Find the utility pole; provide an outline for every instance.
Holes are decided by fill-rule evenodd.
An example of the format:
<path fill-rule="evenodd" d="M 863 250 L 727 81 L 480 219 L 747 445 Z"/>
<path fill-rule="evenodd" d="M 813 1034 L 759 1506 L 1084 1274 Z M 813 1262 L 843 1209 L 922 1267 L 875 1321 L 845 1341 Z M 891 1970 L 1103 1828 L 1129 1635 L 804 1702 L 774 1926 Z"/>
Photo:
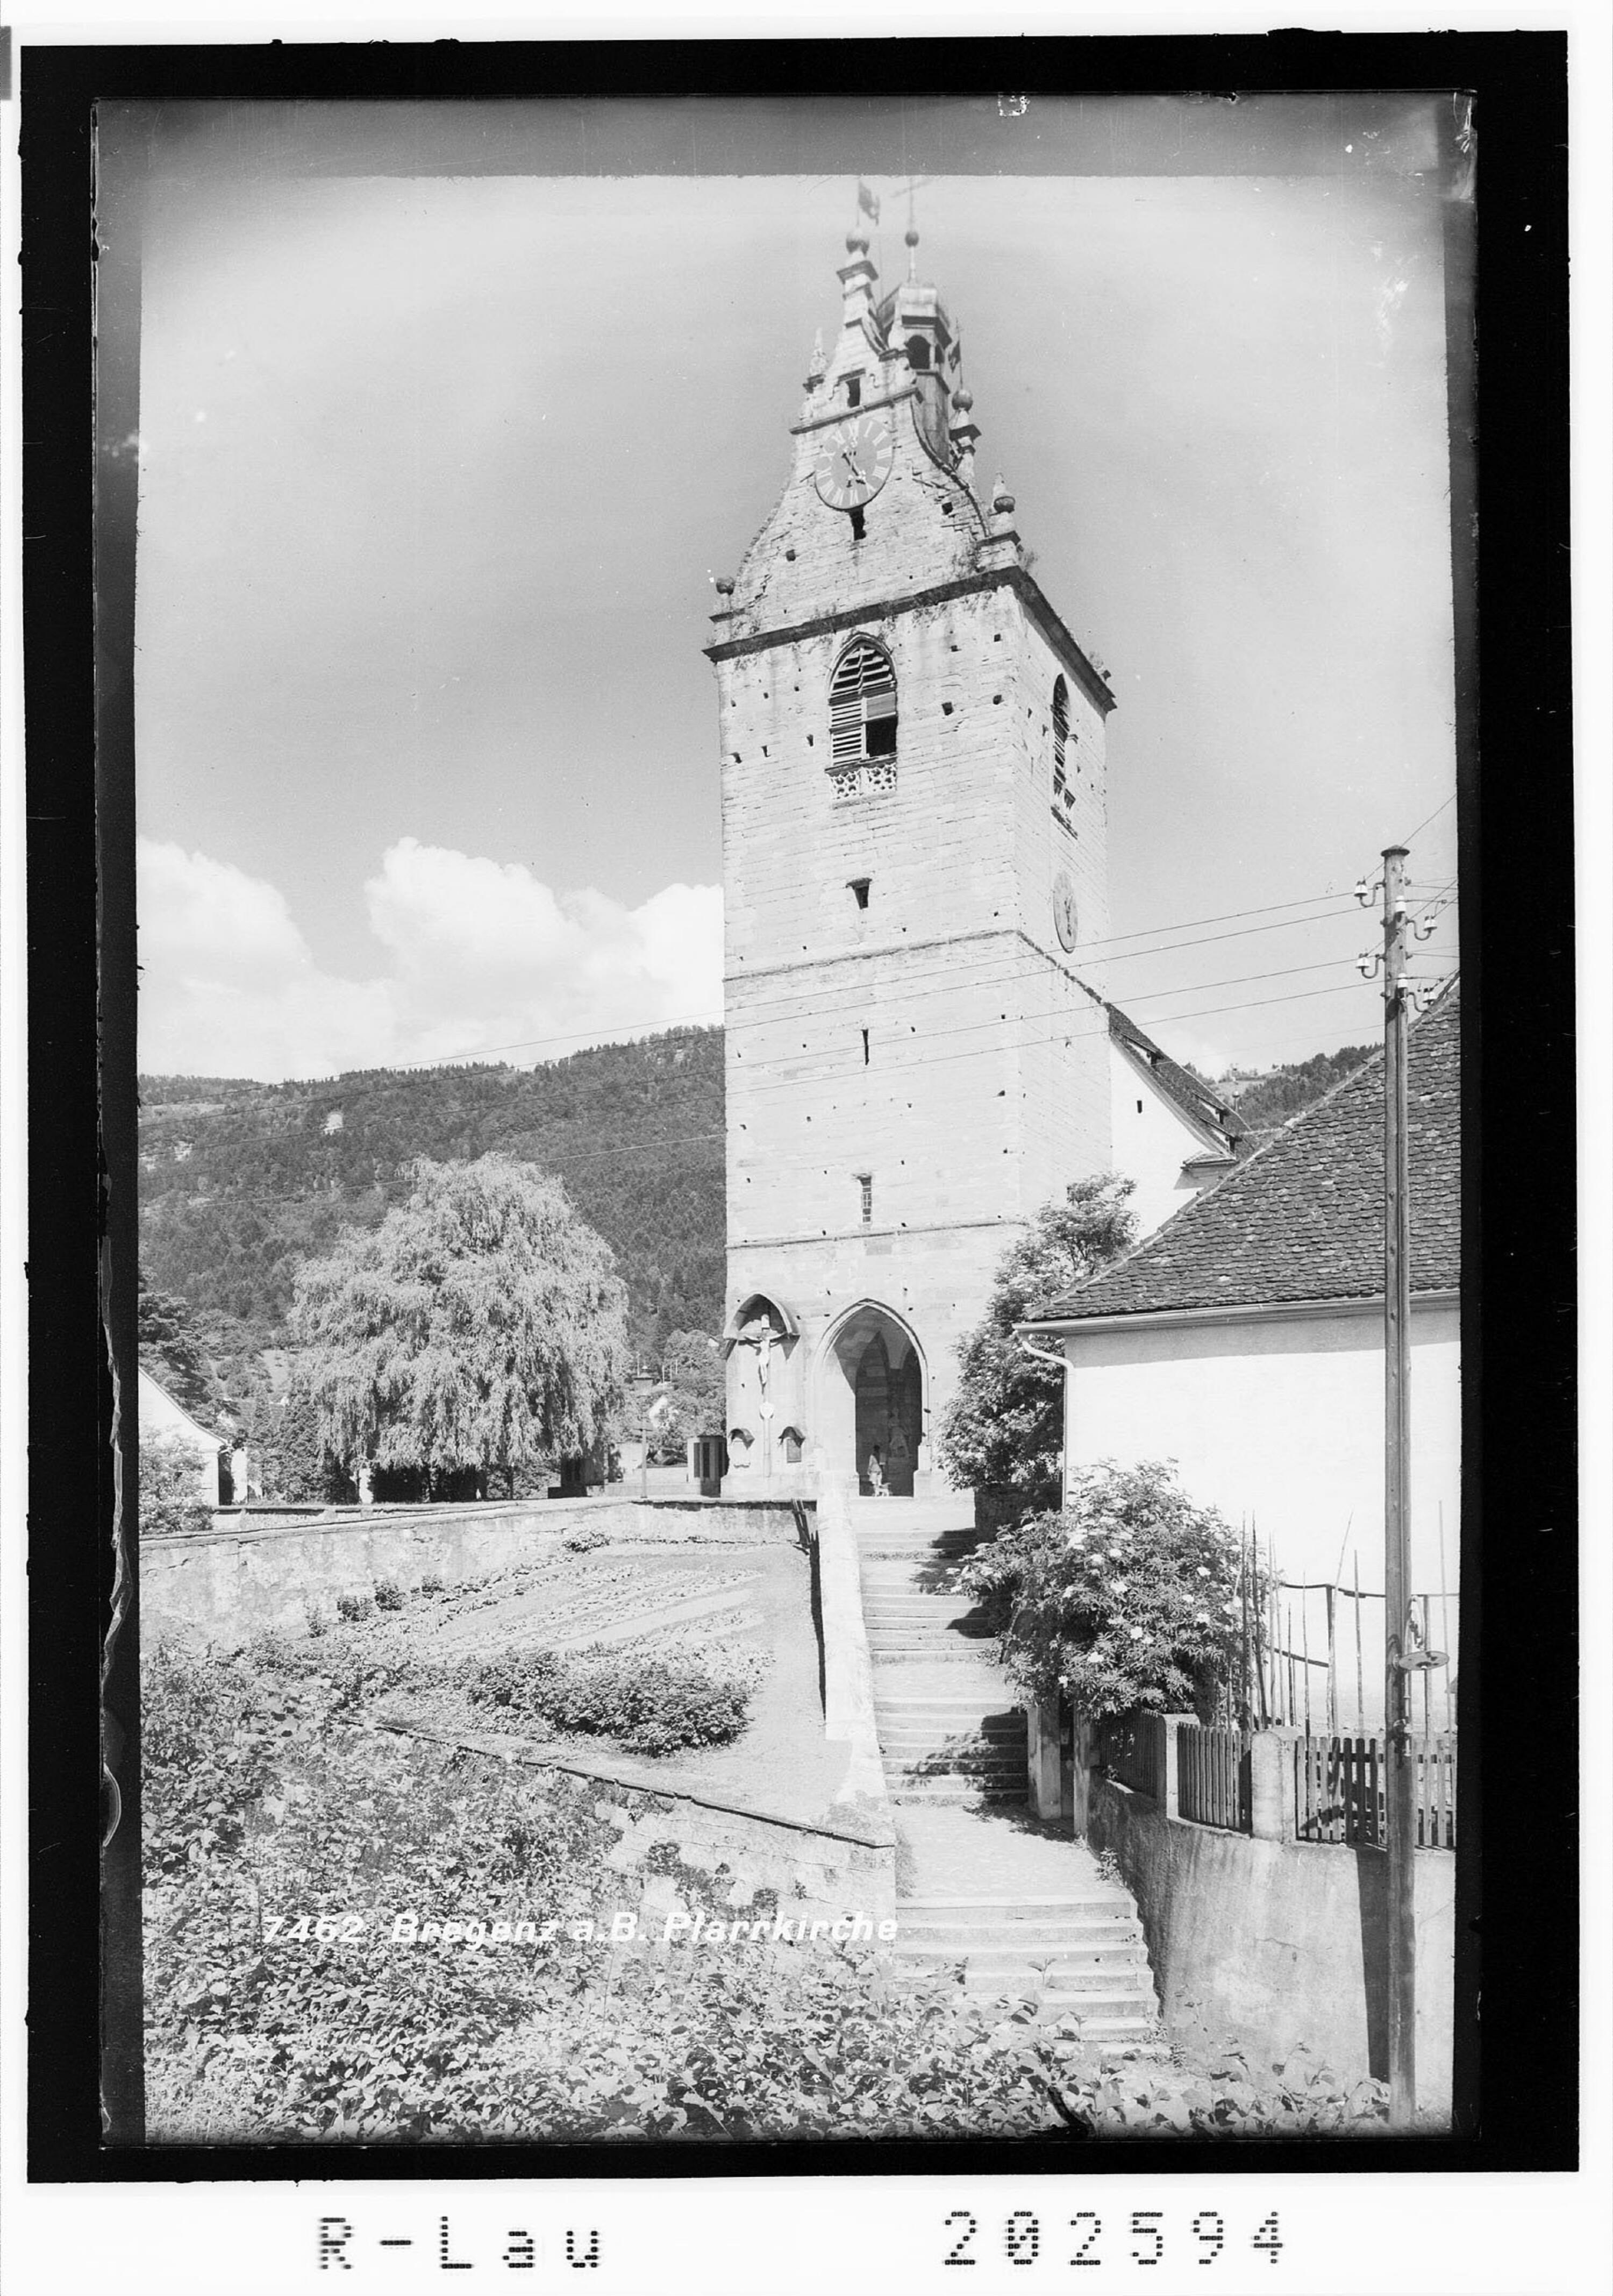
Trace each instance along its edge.
<path fill-rule="evenodd" d="M 1391 847 L 1382 854 L 1385 1133 L 1385 1709 L 1388 1878 L 1388 2025 L 1390 2128 L 1410 2128 L 1415 2115 L 1415 1947 L 1413 1886 L 1415 1755 L 1410 1737 L 1410 1684 L 1405 1642 L 1411 1596 L 1409 1521 L 1410 1404 L 1410 1215 L 1407 1140 L 1407 1034 L 1405 848 Z"/>

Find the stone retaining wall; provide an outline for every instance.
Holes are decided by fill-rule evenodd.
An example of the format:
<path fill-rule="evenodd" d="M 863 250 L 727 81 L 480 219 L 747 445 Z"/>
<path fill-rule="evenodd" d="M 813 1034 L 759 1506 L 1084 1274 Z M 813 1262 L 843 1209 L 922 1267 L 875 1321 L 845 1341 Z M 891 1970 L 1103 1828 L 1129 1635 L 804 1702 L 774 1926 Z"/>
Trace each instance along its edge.
<path fill-rule="evenodd" d="M 1300 2041 L 1347 2079 L 1387 2078 L 1387 1853 L 1381 1850 L 1257 1839 L 1167 1816 L 1148 1799 L 1094 1773 L 1087 1781 L 1087 1839 L 1094 1849 L 1109 1851 L 1137 1902 L 1167 2023 L 1175 2036 L 1216 2045 L 1230 2035 L 1266 2062 L 1282 2059 Z M 1416 2059 L 1419 2113 L 1449 2123 L 1452 2077 L 1455 1857 L 1432 1849 L 1413 1854 L 1417 1972 Z"/>
<path fill-rule="evenodd" d="M 240 1638 L 272 1627 L 292 1634 L 304 1632 L 311 1603 L 331 1614 L 339 1595 L 369 1594 L 384 1579 L 411 1590 L 433 1576 L 447 1589 L 555 1553 L 565 1539 L 598 1531 L 613 1542 L 750 1546 L 780 1542 L 798 1546 L 807 1534 L 809 1514 L 791 1504 L 602 1498 L 332 1510 L 313 1520 L 243 1515 L 200 1536 L 144 1538 L 140 1543 L 141 1608 L 147 1637 L 172 1628 Z"/>
<path fill-rule="evenodd" d="M 781 1939 L 773 1934 L 780 1921 L 824 1923 L 823 1939 L 831 1939 L 832 1926 L 862 1916 L 872 1934 L 857 1940 L 888 1954 L 891 1940 L 878 1931 L 896 1922 L 895 1833 L 883 1809 L 838 1810 L 817 1822 L 802 1822 L 740 1801 L 720 1800 L 643 1764 L 605 1758 L 559 1760 L 540 1744 L 507 1737 L 447 1731 L 396 1713 L 383 1718 L 383 1726 L 542 1772 L 557 1791 L 584 1798 L 620 1835 L 607 1861 L 623 1878 L 618 1905 L 639 1915 L 636 1946 L 651 1949 L 666 1946 L 668 1922 L 677 1940 L 716 1947 L 716 1923 L 723 1923 L 727 1942 L 790 1954 L 815 1942 L 798 1934 Z M 765 1938 L 749 1934 L 757 1923 L 766 1925 Z M 742 1939 L 733 1938 L 734 1923 L 743 1924 Z"/>
<path fill-rule="evenodd" d="M 840 1797 L 845 1801 L 866 1800 L 882 1808 L 888 1805 L 876 1720 L 872 1670 L 863 1603 L 860 1559 L 846 1494 L 836 1489 L 823 1492 L 816 1506 L 817 1570 L 823 1668 L 824 1734 L 828 1740 L 847 1744 L 851 1757 Z"/>

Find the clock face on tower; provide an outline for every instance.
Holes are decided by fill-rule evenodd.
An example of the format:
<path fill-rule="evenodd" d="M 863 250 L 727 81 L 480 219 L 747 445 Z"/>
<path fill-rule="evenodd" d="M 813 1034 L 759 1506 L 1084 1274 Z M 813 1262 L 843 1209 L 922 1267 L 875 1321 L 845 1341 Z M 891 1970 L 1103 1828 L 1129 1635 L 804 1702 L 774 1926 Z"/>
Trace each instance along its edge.
<path fill-rule="evenodd" d="M 815 484 L 824 504 L 839 511 L 864 506 L 878 493 L 888 477 L 894 456 L 894 439 L 888 422 L 873 415 L 864 415 L 831 429 L 825 436 L 815 466 Z"/>
<path fill-rule="evenodd" d="M 1069 874 L 1061 869 L 1054 879 L 1052 888 L 1052 906 L 1055 926 L 1060 945 L 1068 952 L 1074 948 L 1077 936 L 1077 904 L 1074 889 Z"/>

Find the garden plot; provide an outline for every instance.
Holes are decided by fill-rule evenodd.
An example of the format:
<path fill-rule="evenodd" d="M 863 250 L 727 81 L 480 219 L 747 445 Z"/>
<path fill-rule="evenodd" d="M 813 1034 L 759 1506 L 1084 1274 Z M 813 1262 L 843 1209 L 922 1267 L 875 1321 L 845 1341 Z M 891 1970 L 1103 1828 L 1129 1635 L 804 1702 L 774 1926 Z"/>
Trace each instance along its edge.
<path fill-rule="evenodd" d="M 651 1552 L 624 1555 L 618 1548 L 607 1558 L 565 1558 L 536 1577 L 522 1572 L 525 1585 L 489 1583 L 476 1608 L 441 1624 L 433 1638 L 437 1656 L 484 1655 L 492 1648 L 519 1636 L 558 1651 L 621 1644 L 696 1623 L 721 1621 L 720 1632 L 752 1630 L 760 1619 L 749 1600 L 764 1575 L 757 1562 L 741 1565 L 695 1562 L 687 1554 Z"/>
<path fill-rule="evenodd" d="M 471 1588 L 395 1596 L 402 1607 L 342 1622 L 315 1646 L 345 1669 L 360 1669 L 360 1702 L 373 1718 L 541 1743 L 561 1759 L 641 1759 L 648 1751 L 668 1785 L 806 1821 L 825 1816 L 847 1773 L 847 1751 L 823 1741 L 818 1645 L 812 1618 L 810 1559 L 795 1547 L 635 1549 L 615 1546 L 516 1568 Z M 591 1677 L 648 1677 L 652 1668 L 737 1685 L 743 1695 L 744 1726 L 728 1739 L 659 1751 L 653 1740 L 598 1726 L 578 1731 L 530 1710 L 487 1702 L 487 1671 L 504 1669 L 518 1682 L 522 1666 L 544 1652 Z"/>

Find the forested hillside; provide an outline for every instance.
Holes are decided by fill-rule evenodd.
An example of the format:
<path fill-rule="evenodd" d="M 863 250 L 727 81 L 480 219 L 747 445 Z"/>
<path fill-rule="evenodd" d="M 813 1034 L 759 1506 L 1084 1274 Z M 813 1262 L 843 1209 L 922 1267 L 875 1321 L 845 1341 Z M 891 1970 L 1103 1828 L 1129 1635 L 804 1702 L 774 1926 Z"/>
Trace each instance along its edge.
<path fill-rule="evenodd" d="M 1223 1079 L 1218 1088 L 1229 1099 L 1244 1122 L 1257 1129 L 1279 1127 L 1369 1058 L 1371 1047 L 1354 1046 L 1277 1067 L 1250 1078 L 1235 1077 Z"/>
<path fill-rule="evenodd" d="M 529 1070 L 499 1064 L 356 1072 L 328 1082 L 266 1085 L 246 1079 L 151 1077 L 141 1078 L 142 1257 L 145 1283 L 187 1303 L 227 1380 L 245 1358 L 282 1345 L 298 1259 L 325 1250 L 343 1225 L 377 1222 L 407 1191 L 403 1169 L 413 1157 L 472 1159 L 495 1148 L 561 1176 L 579 1211 L 611 1245 L 628 1288 L 633 1348 L 657 1362 L 671 1332 L 719 1330 L 723 1315 L 725 1221 L 723 1034 L 719 1029 L 684 1029 L 638 1042 L 597 1047 Z M 1219 1086 L 1255 1127 L 1280 1124 L 1368 1055 L 1355 1046 Z"/>
<path fill-rule="evenodd" d="M 653 1356 L 671 1331 L 721 1326 L 725 1232 L 723 1040 L 721 1029 L 684 1029 L 640 1042 L 596 1047 L 532 1070 L 494 1065 L 358 1072 L 316 1083 L 156 1077 L 141 1078 L 142 1266 L 147 1283 L 189 1302 L 221 1356 L 255 1352 L 282 1341 L 298 1259 L 324 1250 L 343 1225 L 377 1222 L 407 1191 L 403 1169 L 413 1157 L 473 1159 L 495 1148 L 561 1176 L 579 1211 L 611 1245 L 629 1290 L 633 1345 Z"/>

